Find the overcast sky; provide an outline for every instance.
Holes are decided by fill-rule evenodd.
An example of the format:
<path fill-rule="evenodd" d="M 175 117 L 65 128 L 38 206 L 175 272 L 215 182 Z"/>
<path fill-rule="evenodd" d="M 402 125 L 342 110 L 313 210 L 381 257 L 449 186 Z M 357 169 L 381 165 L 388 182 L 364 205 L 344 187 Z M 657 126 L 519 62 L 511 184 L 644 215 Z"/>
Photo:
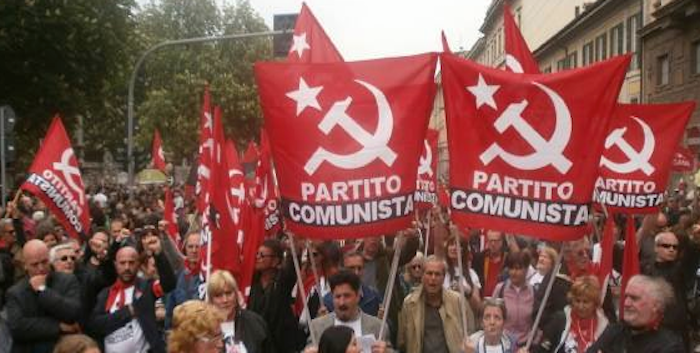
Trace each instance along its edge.
<path fill-rule="evenodd" d="M 491 0 L 306 0 L 308 5 L 346 60 L 358 60 L 382 57 L 406 55 L 441 50 L 440 31 L 444 29 L 452 50 L 469 49 L 481 35 L 479 29 Z M 299 13 L 302 0 L 249 0 L 271 29 L 274 14 Z M 219 0 L 231 3 L 235 0 Z"/>

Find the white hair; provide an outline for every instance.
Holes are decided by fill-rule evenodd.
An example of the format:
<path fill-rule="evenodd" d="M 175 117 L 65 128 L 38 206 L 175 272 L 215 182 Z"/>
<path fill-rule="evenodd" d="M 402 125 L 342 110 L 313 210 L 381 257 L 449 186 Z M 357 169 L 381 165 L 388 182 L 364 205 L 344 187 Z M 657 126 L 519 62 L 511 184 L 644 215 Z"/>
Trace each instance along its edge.
<path fill-rule="evenodd" d="M 67 249 L 72 251 L 74 250 L 71 244 L 69 243 L 62 243 L 51 248 L 49 252 L 49 262 L 52 264 L 59 260 L 58 257 L 58 252 Z"/>
<path fill-rule="evenodd" d="M 663 310 L 674 303 L 675 299 L 673 290 L 670 284 L 665 279 L 658 277 L 654 277 L 643 275 L 636 275 L 629 279 L 628 285 L 635 283 L 642 285 L 644 288 L 644 292 L 654 299 L 661 307 Z"/>
<path fill-rule="evenodd" d="M 661 237 L 665 234 L 670 234 L 674 236 L 674 239 L 675 237 L 677 241 L 679 240 L 675 233 L 674 233 L 670 231 L 662 231 L 655 235 L 654 239 L 654 243 L 657 244 L 659 244 L 661 240 Z"/>

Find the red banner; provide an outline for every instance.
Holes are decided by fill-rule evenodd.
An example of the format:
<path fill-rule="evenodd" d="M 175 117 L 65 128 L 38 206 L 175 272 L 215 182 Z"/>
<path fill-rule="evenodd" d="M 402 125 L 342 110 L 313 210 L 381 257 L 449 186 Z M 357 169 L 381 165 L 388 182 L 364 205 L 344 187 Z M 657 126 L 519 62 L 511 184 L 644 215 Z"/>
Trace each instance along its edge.
<path fill-rule="evenodd" d="M 504 32 L 504 46 L 506 70 L 516 73 L 520 73 L 539 74 L 539 68 L 536 60 L 535 60 L 511 14 L 510 7 L 504 3 L 503 10 Z"/>
<path fill-rule="evenodd" d="M 288 56 L 287 60 L 291 62 L 317 63 L 330 62 L 343 62 L 342 57 L 320 24 L 306 4 L 302 2 L 302 9 L 296 21 L 293 37 L 293 41 Z"/>
<path fill-rule="evenodd" d="M 167 221 L 166 232 L 178 249 L 181 249 L 181 238 L 179 233 L 177 219 L 177 215 L 175 211 L 175 207 L 173 197 L 173 193 L 169 187 L 165 189 L 165 193 L 164 210 L 163 219 Z"/>
<path fill-rule="evenodd" d="M 672 163 L 672 170 L 678 172 L 686 173 L 687 172 L 693 172 L 697 169 L 696 162 L 696 154 L 690 149 L 686 147 L 678 146 L 675 152 Z"/>
<path fill-rule="evenodd" d="M 209 185 L 211 177 L 212 152 L 214 148 L 213 131 L 213 121 L 211 112 L 209 88 L 207 86 L 204 93 L 200 121 L 200 130 L 197 175 L 197 180 L 195 192 L 197 199 L 196 205 L 198 213 L 203 213 L 209 202 L 209 189 Z"/>
<path fill-rule="evenodd" d="M 154 168 L 159 170 L 164 173 L 166 172 L 166 163 L 164 157 L 164 153 L 162 147 L 162 141 L 158 130 L 156 128 L 154 135 L 152 146 L 152 163 Z"/>
<path fill-rule="evenodd" d="M 420 209 L 429 209 L 433 207 L 438 203 L 437 196 L 437 175 L 438 153 L 438 143 L 439 131 L 428 128 L 424 142 L 424 149 L 423 153 L 419 159 L 418 173 L 417 178 L 417 188 L 415 196 L 416 207 Z"/>
<path fill-rule="evenodd" d="M 64 127 L 57 115 L 51 123 L 46 136 L 29 170 L 29 178 L 22 184 L 21 189 L 26 190 L 42 200 L 57 218 L 63 227 L 73 238 L 80 239 L 81 234 L 86 235 L 90 227 L 90 216 L 82 179 L 77 160 Z"/>
<path fill-rule="evenodd" d="M 321 238 L 353 238 L 385 234 L 410 227 L 413 216 L 416 173 L 435 93 L 434 73 L 437 57 L 434 53 L 415 56 L 349 63 L 313 64 L 257 63 L 255 69 L 267 131 L 269 135 L 282 199 L 282 207 L 289 229 L 302 236 Z"/>
<path fill-rule="evenodd" d="M 695 103 L 680 103 L 676 104 L 641 105 L 633 104 L 618 104 L 605 141 L 605 148 L 600 164 L 600 175 L 596 181 L 595 201 L 605 205 L 611 211 L 634 213 L 646 213 L 657 212 L 658 206 L 662 201 L 671 169 L 674 153 L 694 108 Z"/>
<path fill-rule="evenodd" d="M 615 58 L 586 68 L 547 75 L 521 75 L 485 67 L 449 54 L 441 54 L 443 87 L 448 130 L 452 218 L 462 227 L 483 228 L 558 240 L 574 239 L 586 233 L 594 185 L 607 128 L 629 61 L 629 56 Z"/>

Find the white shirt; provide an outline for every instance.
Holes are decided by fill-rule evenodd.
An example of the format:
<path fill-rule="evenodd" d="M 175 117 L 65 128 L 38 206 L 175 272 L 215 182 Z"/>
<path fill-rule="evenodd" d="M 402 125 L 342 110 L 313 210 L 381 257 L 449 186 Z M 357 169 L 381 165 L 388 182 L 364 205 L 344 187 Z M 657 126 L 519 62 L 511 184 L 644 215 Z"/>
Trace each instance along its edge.
<path fill-rule="evenodd" d="M 228 321 L 221 324 L 221 329 L 223 333 L 225 348 L 225 353 L 247 353 L 247 350 L 242 341 L 235 341 L 235 321 Z"/>
<path fill-rule="evenodd" d="M 361 317 L 361 313 L 358 312 L 357 318 L 355 320 L 349 321 L 343 321 L 339 320 L 336 315 L 334 322 L 334 326 L 344 326 L 352 328 L 354 332 L 356 337 L 362 337 Z"/>
<path fill-rule="evenodd" d="M 143 353 L 147 352 L 150 347 L 138 322 L 135 318 L 125 325 L 105 337 L 105 353 L 132 353 L 136 352 Z M 134 286 L 125 290 L 125 305 L 133 304 Z M 113 313 L 119 309 L 118 304 L 121 294 L 117 297 L 109 312 Z"/>

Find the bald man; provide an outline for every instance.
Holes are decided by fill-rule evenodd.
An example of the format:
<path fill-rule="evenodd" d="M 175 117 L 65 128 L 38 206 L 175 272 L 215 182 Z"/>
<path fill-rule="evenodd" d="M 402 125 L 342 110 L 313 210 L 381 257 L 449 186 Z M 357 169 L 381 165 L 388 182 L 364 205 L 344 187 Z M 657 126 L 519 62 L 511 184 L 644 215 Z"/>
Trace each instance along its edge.
<path fill-rule="evenodd" d="M 97 302 L 87 326 L 96 334 L 102 337 L 106 353 L 143 353 L 148 352 L 165 353 L 165 344 L 156 324 L 155 311 L 155 302 L 175 287 L 176 279 L 168 260 L 162 251 L 159 237 L 150 237 L 145 247 L 146 251 L 154 256 L 160 280 L 149 280 L 136 277 L 140 265 L 138 252 L 133 246 L 126 246 L 117 251 L 114 263 L 117 275 L 117 279 L 113 285 L 102 290 L 98 297 Z"/>
<path fill-rule="evenodd" d="M 24 268 L 28 276 L 16 284 L 7 292 L 8 325 L 12 334 L 14 342 L 13 352 L 52 352 L 56 341 L 64 334 L 77 333 L 80 329 L 77 323 L 80 316 L 81 307 L 80 296 L 80 286 L 74 275 L 65 273 L 51 272 L 49 262 L 49 249 L 41 240 L 31 240 L 23 247 Z"/>

